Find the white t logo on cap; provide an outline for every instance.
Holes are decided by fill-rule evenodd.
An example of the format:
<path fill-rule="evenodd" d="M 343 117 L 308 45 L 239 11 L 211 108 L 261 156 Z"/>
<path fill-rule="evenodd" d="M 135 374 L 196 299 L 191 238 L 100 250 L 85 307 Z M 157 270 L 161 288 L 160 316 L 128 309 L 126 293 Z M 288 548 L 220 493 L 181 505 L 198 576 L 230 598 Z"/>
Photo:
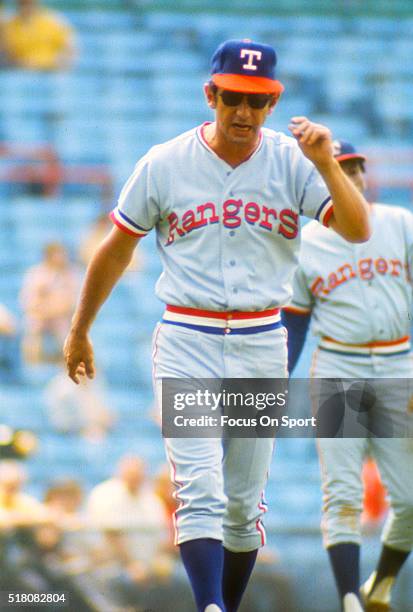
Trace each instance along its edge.
<path fill-rule="evenodd" d="M 257 70 L 257 66 L 253 63 L 254 57 L 258 60 L 261 60 L 262 55 L 261 51 L 245 49 L 242 49 L 240 55 L 241 59 L 242 58 L 248 57 L 248 62 L 242 66 L 244 69 L 253 70 Z"/>

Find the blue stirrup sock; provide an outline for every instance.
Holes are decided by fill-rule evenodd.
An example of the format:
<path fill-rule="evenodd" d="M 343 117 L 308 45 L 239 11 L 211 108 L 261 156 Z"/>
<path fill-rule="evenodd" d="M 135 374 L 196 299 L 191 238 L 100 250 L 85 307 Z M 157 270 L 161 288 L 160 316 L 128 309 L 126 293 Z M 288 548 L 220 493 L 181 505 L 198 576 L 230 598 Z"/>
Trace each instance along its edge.
<path fill-rule="evenodd" d="M 327 549 L 329 556 L 339 594 L 342 600 L 347 593 L 353 593 L 359 598 L 360 576 L 359 566 L 360 554 L 360 547 L 357 543 L 340 543 L 332 546 Z"/>
<path fill-rule="evenodd" d="M 223 592 L 225 606 L 226 612 L 237 612 L 243 595 L 246 588 L 257 558 L 258 549 L 246 552 L 233 552 L 224 548 Z"/>
<path fill-rule="evenodd" d="M 223 569 L 224 561 L 224 549 L 220 540 L 209 538 L 200 538 L 185 542 L 179 546 L 182 560 L 190 581 L 199 612 L 204 612 L 205 608 L 210 604 L 215 604 L 225 612 L 222 590 Z"/>

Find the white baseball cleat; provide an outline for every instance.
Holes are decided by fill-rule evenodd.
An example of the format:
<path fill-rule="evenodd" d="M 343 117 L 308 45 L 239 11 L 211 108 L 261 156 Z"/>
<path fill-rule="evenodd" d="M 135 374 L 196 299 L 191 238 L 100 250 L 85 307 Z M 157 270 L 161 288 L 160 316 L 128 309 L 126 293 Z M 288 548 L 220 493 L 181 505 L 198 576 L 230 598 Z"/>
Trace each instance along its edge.
<path fill-rule="evenodd" d="M 203 612 L 223 612 L 221 608 L 215 604 L 209 604 L 205 609 L 205 611 Z"/>
<path fill-rule="evenodd" d="M 343 601 L 343 612 L 363 612 L 363 609 L 361 604 L 358 598 L 355 593 L 348 593 L 344 596 Z"/>

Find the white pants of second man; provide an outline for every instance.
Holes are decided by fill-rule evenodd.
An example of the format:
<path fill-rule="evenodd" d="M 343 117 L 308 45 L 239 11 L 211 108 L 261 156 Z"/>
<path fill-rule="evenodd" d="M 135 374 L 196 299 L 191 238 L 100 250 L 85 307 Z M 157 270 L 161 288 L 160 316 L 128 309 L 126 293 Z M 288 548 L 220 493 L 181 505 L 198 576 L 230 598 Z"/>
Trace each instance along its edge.
<path fill-rule="evenodd" d="M 382 541 L 389 547 L 408 552 L 413 546 L 413 438 L 409 437 L 400 438 L 366 437 L 364 438 L 319 438 L 317 442 L 321 468 L 323 495 L 323 508 L 322 529 L 324 545 L 328 547 L 339 543 L 352 542 L 360 544 L 361 540 L 360 527 L 360 517 L 363 506 L 363 487 L 361 475 L 364 460 L 367 454 L 375 459 L 389 495 L 391 508 L 383 530 Z M 397 378 L 407 381 L 413 377 L 413 368 L 412 355 L 408 354 L 386 356 L 382 355 L 359 356 L 338 354 L 318 348 L 313 357 L 312 374 L 313 378 L 384 378 L 388 379 Z M 384 400 L 384 407 L 395 420 L 407 409 L 405 402 L 396 401 L 398 384 L 389 384 L 388 398 Z M 413 420 L 412 415 L 407 417 L 407 422 Z M 400 385 L 404 384 L 400 379 Z"/>

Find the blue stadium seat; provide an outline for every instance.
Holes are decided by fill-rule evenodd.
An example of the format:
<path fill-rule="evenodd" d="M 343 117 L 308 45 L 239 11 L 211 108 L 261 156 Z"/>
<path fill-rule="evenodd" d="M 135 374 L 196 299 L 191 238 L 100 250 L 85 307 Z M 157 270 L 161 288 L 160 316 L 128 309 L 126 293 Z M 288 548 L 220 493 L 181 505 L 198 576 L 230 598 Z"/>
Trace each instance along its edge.
<path fill-rule="evenodd" d="M 158 35 L 164 32 L 172 33 L 175 30 L 193 27 L 194 24 L 199 17 L 195 14 L 182 13 L 178 12 L 162 12 L 154 11 L 146 14 L 144 23 L 146 28 L 150 31 L 155 33 Z"/>
<path fill-rule="evenodd" d="M 49 138 L 49 126 L 40 117 L 36 116 L 26 117 L 22 115 L 7 115 L 7 119 L 3 121 L 0 115 L 0 127 L 3 140 L 10 143 L 29 144 L 36 144 L 47 142 Z"/>
<path fill-rule="evenodd" d="M 202 57 L 197 52 L 191 51 L 188 49 L 170 49 L 166 50 L 158 49 L 153 51 L 152 56 L 153 63 L 152 68 L 155 75 L 159 74 L 163 74 L 166 72 L 170 74 L 175 72 L 179 74 L 192 72 L 195 73 L 207 69 L 207 65 Z"/>
<path fill-rule="evenodd" d="M 110 148 L 110 144 L 105 137 L 103 129 L 103 125 L 92 116 L 82 119 L 77 117 L 68 119 L 56 126 L 54 139 L 57 150 L 62 158 L 72 160 L 86 160 L 100 162 L 106 159 Z"/>
<path fill-rule="evenodd" d="M 354 62 L 338 62 L 331 64 L 324 81 L 325 101 L 331 111 L 338 114 L 351 112 L 355 108 L 361 108 L 367 101 L 369 96 L 369 92 L 362 75 L 359 74 L 353 67 Z"/>
<path fill-rule="evenodd" d="M 0 92 L 3 92 L 2 99 L 2 106 L 5 110 L 24 113 L 31 112 L 41 112 L 49 110 L 50 96 L 52 81 L 53 77 L 49 74 L 30 71 L 18 70 L 7 70 L 0 73 Z"/>
<path fill-rule="evenodd" d="M 13 385 L 12 387 L 2 384 L 0 391 L 1 422 L 18 429 L 27 429 L 39 432 L 47 425 L 47 420 L 44 413 L 42 394 L 40 390 L 28 387 Z"/>
<path fill-rule="evenodd" d="M 66 1 L 65 12 L 68 20 L 78 31 L 100 31 L 105 32 L 117 29 L 128 31 L 134 24 L 134 14 L 128 11 L 116 10 L 102 10 L 96 9 L 96 2 L 91 1 L 92 6 L 85 10 L 78 10 L 80 11 L 70 10 Z"/>
<path fill-rule="evenodd" d="M 399 35 L 399 27 L 403 25 L 403 20 L 400 20 L 392 18 L 385 18 L 373 15 L 362 16 L 355 20 L 354 20 L 352 25 L 355 32 L 357 34 L 362 38 L 366 38 L 373 35 L 385 38 L 393 39 Z"/>
<path fill-rule="evenodd" d="M 86 119 L 92 115 L 96 119 L 102 111 L 102 103 L 106 90 L 105 80 L 100 78 L 95 73 L 87 74 L 83 74 L 76 70 L 71 72 L 56 74 L 54 78 L 51 94 L 55 110 L 61 122 L 72 117 L 77 117 Z M 94 55 L 100 55 L 97 51 Z"/>
<path fill-rule="evenodd" d="M 382 83 L 377 89 L 377 96 L 378 100 L 377 109 L 378 113 L 385 122 L 391 124 L 394 122 L 406 120 L 413 122 L 413 109 L 411 104 L 406 104 L 406 100 L 411 100 L 413 95 L 413 83 L 411 79 L 403 79 L 393 76 L 392 78 Z"/>
<path fill-rule="evenodd" d="M 353 141 L 359 143 L 363 141 L 367 135 L 368 129 L 363 119 L 354 115 L 355 114 L 339 115 L 315 114 L 310 118 L 314 121 L 327 125 L 331 130 L 334 135 L 345 134 L 348 141 L 353 142 Z"/>
<path fill-rule="evenodd" d="M 39 389 L 43 390 L 45 385 L 49 382 L 51 378 L 57 374 L 60 370 L 60 366 L 53 364 L 43 363 L 45 364 L 39 364 L 27 366 L 28 365 L 24 366 L 24 379 L 27 386 L 28 390 L 32 390 Z"/>

